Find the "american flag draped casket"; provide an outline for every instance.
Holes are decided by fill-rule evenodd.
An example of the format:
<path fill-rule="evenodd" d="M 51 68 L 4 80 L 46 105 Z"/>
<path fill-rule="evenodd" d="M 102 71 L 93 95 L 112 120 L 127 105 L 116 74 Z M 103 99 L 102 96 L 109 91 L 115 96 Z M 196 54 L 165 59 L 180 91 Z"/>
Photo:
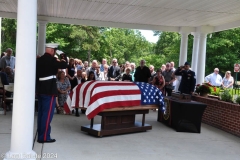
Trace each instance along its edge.
<path fill-rule="evenodd" d="M 162 93 L 159 89 L 152 85 L 147 83 L 141 82 L 132 82 L 110 81 L 89 81 L 78 85 L 75 87 L 68 97 L 66 102 L 64 105 L 64 109 L 66 113 L 70 113 L 74 108 L 82 107 L 86 108 L 86 114 L 89 120 L 95 116 L 100 112 L 105 109 L 115 108 L 120 107 L 131 107 L 145 105 L 158 105 L 160 109 L 164 110 L 164 102 Z"/>

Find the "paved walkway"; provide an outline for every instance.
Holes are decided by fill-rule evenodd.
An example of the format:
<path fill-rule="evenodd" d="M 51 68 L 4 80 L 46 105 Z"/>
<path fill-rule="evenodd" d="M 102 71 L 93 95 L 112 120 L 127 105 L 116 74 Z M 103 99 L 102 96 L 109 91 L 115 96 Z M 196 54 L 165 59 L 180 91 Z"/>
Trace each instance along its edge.
<path fill-rule="evenodd" d="M 35 141 L 34 148 L 38 155 L 48 153 L 57 154 L 57 159 L 62 160 L 80 160 L 78 159 L 87 160 L 240 160 L 240 138 L 232 135 L 225 132 L 204 124 L 202 124 L 201 134 L 177 132 L 165 125 L 156 121 L 157 117 L 157 112 L 150 111 L 150 114 L 146 115 L 146 123 L 152 124 L 153 128 L 152 130 L 146 132 L 111 136 L 100 138 L 94 137 L 80 131 L 80 125 L 90 124 L 84 114 L 79 117 L 64 115 L 59 115 L 55 114 L 52 123 L 52 138 L 56 138 L 57 142 L 49 144 L 40 144 Z M 6 153 L 10 148 L 11 118 L 11 114 L 9 111 L 6 116 L 0 114 L 0 153 Z M 100 122 L 100 117 L 96 117 L 95 123 Z M 137 120 L 141 121 L 141 116 L 137 116 Z M 35 118 L 35 127 L 34 131 L 36 132 L 36 115 Z"/>

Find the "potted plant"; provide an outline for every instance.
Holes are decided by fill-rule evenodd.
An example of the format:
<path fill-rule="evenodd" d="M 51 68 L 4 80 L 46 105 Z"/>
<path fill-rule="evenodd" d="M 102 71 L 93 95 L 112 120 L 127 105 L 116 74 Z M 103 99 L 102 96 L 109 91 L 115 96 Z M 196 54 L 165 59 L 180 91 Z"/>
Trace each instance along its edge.
<path fill-rule="evenodd" d="M 198 84 L 196 87 L 196 91 L 195 92 L 199 94 L 201 95 L 199 96 L 207 96 L 207 94 L 211 93 L 211 85 L 208 83 L 203 83 L 202 85 Z"/>
<path fill-rule="evenodd" d="M 220 96 L 222 101 L 231 102 L 232 102 L 232 96 L 229 91 L 230 90 L 225 89 L 221 94 Z"/>

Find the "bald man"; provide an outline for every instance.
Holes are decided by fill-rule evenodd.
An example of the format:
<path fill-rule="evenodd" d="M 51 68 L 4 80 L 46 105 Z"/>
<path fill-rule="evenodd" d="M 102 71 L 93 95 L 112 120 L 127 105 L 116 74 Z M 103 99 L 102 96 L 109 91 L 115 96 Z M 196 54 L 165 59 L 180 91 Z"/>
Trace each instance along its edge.
<path fill-rule="evenodd" d="M 7 66 L 11 67 L 12 70 L 16 69 L 15 68 L 15 58 L 16 57 L 12 56 L 13 50 L 10 48 L 9 47 L 6 51 L 6 55 L 5 56 L 1 58 L 1 66 L 0 67 L 2 68 L 3 72 Z"/>
<path fill-rule="evenodd" d="M 146 66 L 145 65 L 145 60 L 141 60 L 140 63 L 140 67 L 139 65 L 136 69 L 136 71 L 134 75 L 134 81 L 137 82 L 143 82 L 148 83 L 150 82 L 151 72 L 150 74 L 150 69 Z"/>

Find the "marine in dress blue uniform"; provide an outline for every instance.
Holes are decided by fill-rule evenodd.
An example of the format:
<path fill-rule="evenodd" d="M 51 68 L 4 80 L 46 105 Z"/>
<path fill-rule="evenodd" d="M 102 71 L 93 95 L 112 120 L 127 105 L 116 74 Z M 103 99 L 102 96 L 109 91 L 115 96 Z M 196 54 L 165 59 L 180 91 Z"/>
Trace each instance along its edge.
<path fill-rule="evenodd" d="M 36 69 L 36 91 L 38 98 L 38 120 L 37 126 L 38 138 L 38 142 L 41 143 L 49 143 L 57 141 L 55 139 L 50 138 L 51 128 L 50 123 L 51 123 L 54 112 L 56 102 L 57 90 L 56 79 L 56 75 L 58 71 L 58 69 L 64 69 L 67 67 L 67 63 L 63 60 L 62 61 L 58 60 L 54 57 L 58 44 L 50 43 L 52 44 L 46 44 L 46 53 L 42 56 L 39 58 L 37 58 Z"/>
<path fill-rule="evenodd" d="M 184 67 L 180 68 L 180 67 L 175 71 L 175 75 L 179 75 L 182 76 L 181 82 L 179 87 L 179 91 L 182 93 L 188 94 L 192 94 L 194 91 L 196 83 L 195 74 L 196 73 L 188 68 L 190 68 L 190 64 L 187 62 L 185 62 Z"/>

